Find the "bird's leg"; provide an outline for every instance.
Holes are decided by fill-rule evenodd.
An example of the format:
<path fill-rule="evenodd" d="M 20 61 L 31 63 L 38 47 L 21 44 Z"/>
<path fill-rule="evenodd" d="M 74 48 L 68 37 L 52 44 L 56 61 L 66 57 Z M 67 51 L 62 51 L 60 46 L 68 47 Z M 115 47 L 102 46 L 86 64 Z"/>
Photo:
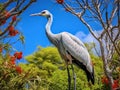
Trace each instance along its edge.
<path fill-rule="evenodd" d="M 76 90 L 76 73 L 75 75 L 73 64 L 71 64 L 71 66 L 73 74 L 74 86 L 74 90 Z"/>
<path fill-rule="evenodd" d="M 68 65 L 67 64 L 67 68 L 68 78 L 68 90 L 70 90 L 71 84 L 71 80 L 70 73 Z"/>

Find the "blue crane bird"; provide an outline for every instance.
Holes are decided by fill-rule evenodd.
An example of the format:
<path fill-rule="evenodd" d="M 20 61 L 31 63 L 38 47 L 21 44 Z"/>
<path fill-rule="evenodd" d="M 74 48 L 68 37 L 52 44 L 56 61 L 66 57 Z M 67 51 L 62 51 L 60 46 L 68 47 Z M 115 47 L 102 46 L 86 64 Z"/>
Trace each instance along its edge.
<path fill-rule="evenodd" d="M 50 27 L 51 29 L 52 20 L 53 22 L 53 17 L 51 13 L 47 10 L 43 10 L 43 11 L 39 13 L 31 14 L 31 16 L 42 16 L 46 17 L 48 21 L 45 28 L 46 28 L 46 34 L 48 38 L 51 42 L 52 43 L 56 46 L 58 50 L 60 55 L 61 55 L 62 59 L 65 60 L 66 66 L 67 66 L 68 76 L 68 86 L 69 90 L 70 90 L 70 86 L 71 82 L 69 70 L 68 65 L 71 65 L 73 71 L 74 77 L 75 75 L 74 70 L 72 64 L 74 64 L 78 66 L 80 68 L 85 71 L 87 78 L 88 82 L 91 81 L 93 85 L 94 83 L 94 69 L 91 62 L 90 56 L 87 50 L 87 49 L 83 43 L 83 42 L 78 39 L 78 38 L 71 34 L 67 32 L 63 32 L 58 34 L 54 34 L 52 33 Z M 75 80 L 74 81 L 75 83 Z"/>

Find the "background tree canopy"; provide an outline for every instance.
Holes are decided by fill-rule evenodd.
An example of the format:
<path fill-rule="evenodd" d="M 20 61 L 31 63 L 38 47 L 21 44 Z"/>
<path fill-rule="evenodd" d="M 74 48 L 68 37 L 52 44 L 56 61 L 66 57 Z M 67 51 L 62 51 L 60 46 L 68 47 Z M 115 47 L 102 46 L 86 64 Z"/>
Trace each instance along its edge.
<path fill-rule="evenodd" d="M 67 90 L 67 74 L 66 67 L 63 60 L 60 57 L 58 52 L 56 48 L 52 46 L 50 46 L 45 48 L 39 47 L 38 47 L 37 51 L 36 51 L 32 54 L 28 56 L 25 57 L 25 58 L 28 62 L 29 64 L 27 65 L 31 64 L 35 66 L 33 67 L 39 68 L 37 69 L 38 74 L 37 74 L 41 79 L 42 86 L 41 87 L 51 90 Z M 89 82 L 88 84 L 87 79 L 84 72 L 80 69 L 78 67 L 74 66 L 76 75 L 77 77 L 77 90 L 88 90 L 93 89 L 93 90 L 97 89 L 104 88 L 104 86 L 101 81 L 101 79 L 104 74 L 103 75 L 103 70 L 102 61 L 98 57 L 91 53 L 91 56 L 93 64 L 95 68 L 95 81 L 96 83 L 93 87 Z M 90 49 L 91 45 L 90 48 L 88 44 L 87 44 Z M 71 74 L 72 76 L 72 71 Z M 39 84 L 38 86 L 40 86 Z M 73 85 L 73 82 L 72 83 Z"/>

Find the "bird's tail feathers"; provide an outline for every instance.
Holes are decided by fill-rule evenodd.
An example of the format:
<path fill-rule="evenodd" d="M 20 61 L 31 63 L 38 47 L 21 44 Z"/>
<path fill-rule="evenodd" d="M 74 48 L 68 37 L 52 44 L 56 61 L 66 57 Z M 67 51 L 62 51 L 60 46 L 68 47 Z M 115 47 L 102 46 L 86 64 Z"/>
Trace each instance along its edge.
<path fill-rule="evenodd" d="M 88 82 L 91 81 L 92 83 L 93 85 L 95 81 L 94 77 L 94 68 L 92 69 L 93 71 L 91 72 L 89 72 L 84 64 L 79 61 L 75 59 L 71 62 L 73 62 L 73 64 L 75 64 L 79 67 L 85 71 L 87 78 Z"/>
<path fill-rule="evenodd" d="M 95 81 L 94 76 L 94 69 L 93 67 L 93 72 L 89 72 L 87 69 L 85 70 L 87 77 L 88 82 L 91 81 L 94 86 Z"/>

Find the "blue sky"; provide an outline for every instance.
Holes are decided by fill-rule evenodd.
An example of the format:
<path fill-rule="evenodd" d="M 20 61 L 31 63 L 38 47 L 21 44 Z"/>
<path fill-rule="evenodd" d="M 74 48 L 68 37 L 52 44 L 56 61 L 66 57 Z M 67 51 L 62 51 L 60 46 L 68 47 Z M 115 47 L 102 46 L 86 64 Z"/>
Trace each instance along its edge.
<path fill-rule="evenodd" d="M 39 45 L 43 47 L 46 47 L 51 45 L 51 44 L 47 38 L 46 34 L 45 33 L 45 25 L 47 21 L 47 19 L 43 17 L 38 16 L 32 17 L 31 18 L 30 14 L 39 12 L 45 9 L 49 10 L 53 15 L 54 18 L 51 30 L 52 30 L 53 33 L 57 33 L 64 32 L 64 31 L 69 32 L 75 35 L 77 32 L 82 31 L 87 34 L 88 33 L 84 26 L 81 23 L 78 18 L 73 15 L 69 14 L 71 13 L 65 12 L 64 8 L 62 8 L 62 6 L 58 4 L 53 0 L 40 0 L 30 6 L 21 16 L 22 20 L 18 23 L 17 28 L 22 32 L 25 37 L 25 44 L 23 47 L 22 45 L 18 46 L 20 48 L 18 49 L 23 49 L 24 55 L 28 55 L 32 53 L 36 50 L 37 46 Z"/>
<path fill-rule="evenodd" d="M 18 42 L 15 46 L 15 47 L 18 51 L 22 51 L 24 56 L 30 55 L 31 54 L 37 50 L 37 46 L 47 47 L 48 46 L 52 45 L 49 41 L 45 33 L 45 26 L 47 22 L 47 19 L 45 17 L 35 16 L 30 16 L 30 14 L 41 12 L 41 11 L 46 9 L 50 11 L 53 15 L 54 19 L 53 18 L 53 23 L 51 29 L 53 33 L 67 32 L 71 33 L 79 38 L 84 42 L 90 42 L 95 41 L 92 36 L 89 32 L 87 28 L 82 24 L 78 18 L 70 13 L 65 11 L 64 9 L 60 4 L 56 3 L 56 0 L 37 0 L 37 2 L 33 3 L 25 12 L 20 15 L 21 20 L 18 24 L 16 28 L 17 29 L 21 32 L 22 32 L 25 37 L 25 44 L 23 45 Z M 100 32 L 101 32 L 102 29 L 99 28 L 97 24 L 96 26 L 94 20 L 93 23 L 91 23 L 94 28 Z M 26 61 L 23 58 L 22 62 Z M 112 7 L 109 7 L 109 11 L 111 8 Z M 14 6 L 14 4 L 10 5 L 13 6 Z M 2 2 L 1 0 L 0 2 Z"/>
<path fill-rule="evenodd" d="M 68 32 L 74 35 L 80 39 L 81 41 L 89 43 L 90 42 L 94 42 L 97 44 L 99 44 L 98 43 L 89 32 L 87 28 L 85 27 L 83 23 L 81 23 L 79 19 L 75 16 L 68 12 L 66 12 L 62 6 L 55 1 L 57 0 L 37 0 L 37 2 L 33 3 L 27 10 L 20 15 L 21 20 L 18 24 L 16 28 L 18 30 L 25 36 L 25 43 L 24 45 L 19 42 L 14 45 L 15 50 L 14 48 L 13 50 L 21 51 L 23 52 L 23 56 L 26 56 L 31 54 L 35 52 L 36 51 L 38 46 L 46 47 L 52 45 L 49 41 L 45 33 L 45 26 L 47 22 L 47 20 L 45 17 L 35 16 L 30 16 L 30 14 L 41 12 L 41 11 L 46 9 L 50 11 L 53 15 L 54 19 L 53 18 L 53 23 L 51 28 L 52 32 L 56 34 L 56 33 L 65 32 L 63 31 Z M 101 27 L 99 22 L 98 21 L 96 22 L 93 18 L 91 23 L 89 20 L 89 22 L 87 21 L 92 27 L 94 29 L 94 33 L 98 35 L 98 34 L 102 32 L 103 29 Z M 111 4 L 109 4 L 107 9 L 105 10 L 109 11 L 108 14 L 109 17 L 108 18 L 110 17 L 111 11 L 113 7 Z M 117 18 L 116 16 L 112 22 L 112 25 L 116 25 L 117 23 Z M 9 11 L 11 6 L 14 7 L 15 5 L 13 2 L 8 9 Z M 102 13 L 102 15 L 105 22 L 105 13 L 106 12 Z M 17 62 L 17 63 L 21 62 L 25 62 L 27 61 L 23 59 Z M 0 0 L 0 2 L 4 2 L 8 0 Z M 99 51 L 99 45 L 97 45 L 97 48 Z M 14 42 L 15 38 L 12 38 L 11 41 L 13 40 Z M 86 14 L 89 15 L 89 12 Z M 74 2 L 72 5 L 75 4 Z M 86 17 L 85 19 L 87 20 Z M 110 2 L 112 2 L 111 0 Z M 27 3 L 27 0 L 26 1 Z"/>

